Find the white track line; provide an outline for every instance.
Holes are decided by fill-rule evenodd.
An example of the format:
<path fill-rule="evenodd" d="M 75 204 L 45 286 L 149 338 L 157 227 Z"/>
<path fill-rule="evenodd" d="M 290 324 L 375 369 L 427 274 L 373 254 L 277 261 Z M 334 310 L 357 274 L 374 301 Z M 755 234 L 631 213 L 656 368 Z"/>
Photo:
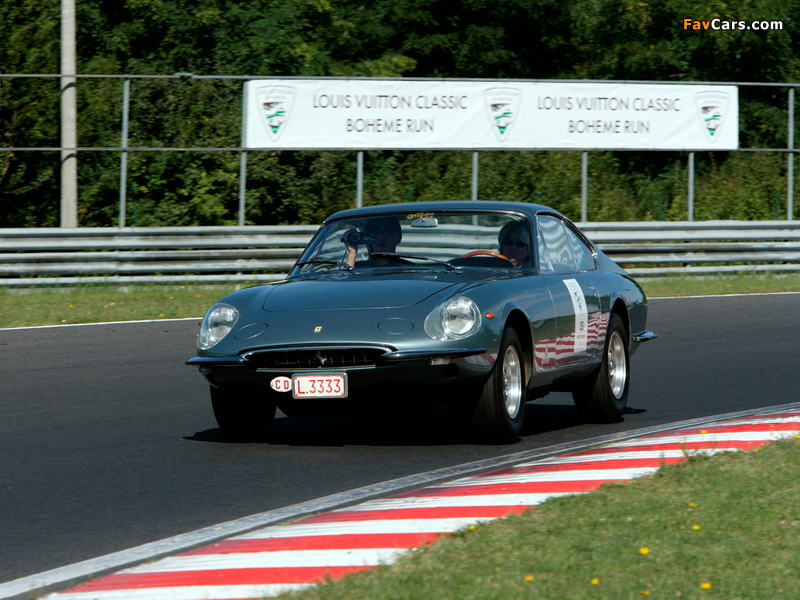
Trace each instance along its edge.
<path fill-rule="evenodd" d="M 267 564 L 272 568 L 281 568 L 304 567 L 310 565 L 326 567 L 375 566 L 383 562 L 391 562 L 401 554 L 407 552 L 407 549 L 388 548 L 369 549 L 358 549 L 300 550 L 227 554 L 213 554 L 169 557 L 156 562 L 123 571 L 124 574 L 194 571 L 225 569 L 239 569 L 262 568 Z"/>
<path fill-rule="evenodd" d="M 306 588 L 315 584 L 261 584 L 259 585 L 235 585 L 201 586 L 151 588 L 110 590 L 99 592 L 92 592 L 64 593 L 59 595 L 67 600 L 213 600 L 271 597 L 289 591 Z"/>

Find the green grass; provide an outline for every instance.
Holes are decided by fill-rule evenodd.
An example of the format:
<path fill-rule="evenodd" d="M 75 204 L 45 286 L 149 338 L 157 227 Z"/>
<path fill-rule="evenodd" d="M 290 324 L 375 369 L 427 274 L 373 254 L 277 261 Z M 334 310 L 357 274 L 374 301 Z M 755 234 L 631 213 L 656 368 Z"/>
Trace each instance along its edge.
<path fill-rule="evenodd" d="M 680 296 L 734 294 L 800 292 L 800 274 L 779 275 L 767 273 L 765 274 L 742 274 L 727 276 L 677 276 L 661 278 L 637 278 L 649 298 Z"/>
<path fill-rule="evenodd" d="M 212 304 L 236 288 L 236 284 L 202 285 L 197 284 L 175 285 L 140 284 L 128 286 L 106 284 L 66 287 L 31 288 L 23 289 L 0 288 L 0 327 L 10 327 L 119 321 L 202 317 Z"/>
<path fill-rule="evenodd" d="M 600 599 L 617 600 L 641 598 L 756 600 L 800 598 L 800 442 L 793 438 L 764 446 L 760 451 L 721 454 L 713 457 L 693 457 L 681 464 L 663 467 L 656 474 L 627 482 L 603 485 L 599 490 L 585 495 L 554 498 L 527 512 L 444 536 L 431 545 L 404 555 L 394 564 L 356 573 L 343 579 L 283 596 L 294 600 L 379 599 L 435 600 L 496 599 Z"/>
<path fill-rule="evenodd" d="M 59 287 L 25 288 L 0 288 L 0 327 L 13 327 L 118 321 L 201 317 L 212 304 L 238 287 L 252 285 L 248 282 L 244 284 L 198 284 L 172 285 L 140 284 L 124 286 L 109 284 L 96 284 Z M 639 278 L 649 298 L 677 296 L 800 291 L 800 274 L 781 276 L 768 274 L 764 275 L 741 275 L 725 277 L 672 277 L 655 279 Z"/>

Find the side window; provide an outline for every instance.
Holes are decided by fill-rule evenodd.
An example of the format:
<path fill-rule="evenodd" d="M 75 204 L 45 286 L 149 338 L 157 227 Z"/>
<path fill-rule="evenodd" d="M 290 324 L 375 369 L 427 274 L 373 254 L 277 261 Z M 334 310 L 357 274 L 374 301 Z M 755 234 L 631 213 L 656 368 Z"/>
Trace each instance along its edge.
<path fill-rule="evenodd" d="M 548 256 L 554 272 L 572 272 L 576 270 L 576 265 L 571 245 L 565 233 L 561 220 L 554 217 L 541 215 L 537 217 L 539 228 L 545 243 L 547 256 Z"/>
<path fill-rule="evenodd" d="M 573 232 L 569 226 L 564 227 L 574 253 L 579 270 L 595 270 L 596 268 L 594 257 L 592 251 L 578 235 Z"/>
<path fill-rule="evenodd" d="M 552 272 L 553 268 L 550 262 L 544 243 L 541 227 L 539 227 L 537 233 L 537 252 L 539 260 L 539 267 L 541 272 Z"/>

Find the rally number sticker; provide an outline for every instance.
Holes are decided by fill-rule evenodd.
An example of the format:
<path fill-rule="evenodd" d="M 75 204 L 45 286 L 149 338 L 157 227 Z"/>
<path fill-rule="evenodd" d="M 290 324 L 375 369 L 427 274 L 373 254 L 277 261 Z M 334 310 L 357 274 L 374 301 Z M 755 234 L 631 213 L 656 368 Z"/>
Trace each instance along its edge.
<path fill-rule="evenodd" d="M 568 289 L 573 306 L 575 317 L 574 352 L 584 352 L 587 348 L 588 314 L 585 298 L 580 284 L 574 279 L 566 279 L 562 281 Z"/>

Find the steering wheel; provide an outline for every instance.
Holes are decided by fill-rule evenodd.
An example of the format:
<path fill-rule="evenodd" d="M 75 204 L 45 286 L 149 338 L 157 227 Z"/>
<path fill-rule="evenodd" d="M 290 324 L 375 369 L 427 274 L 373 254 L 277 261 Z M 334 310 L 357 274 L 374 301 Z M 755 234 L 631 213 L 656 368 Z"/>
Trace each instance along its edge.
<path fill-rule="evenodd" d="M 510 259 L 498 252 L 489 250 L 476 250 L 468 253 L 462 256 L 462 258 L 467 258 L 475 256 L 490 256 L 506 260 L 512 262 Z"/>

